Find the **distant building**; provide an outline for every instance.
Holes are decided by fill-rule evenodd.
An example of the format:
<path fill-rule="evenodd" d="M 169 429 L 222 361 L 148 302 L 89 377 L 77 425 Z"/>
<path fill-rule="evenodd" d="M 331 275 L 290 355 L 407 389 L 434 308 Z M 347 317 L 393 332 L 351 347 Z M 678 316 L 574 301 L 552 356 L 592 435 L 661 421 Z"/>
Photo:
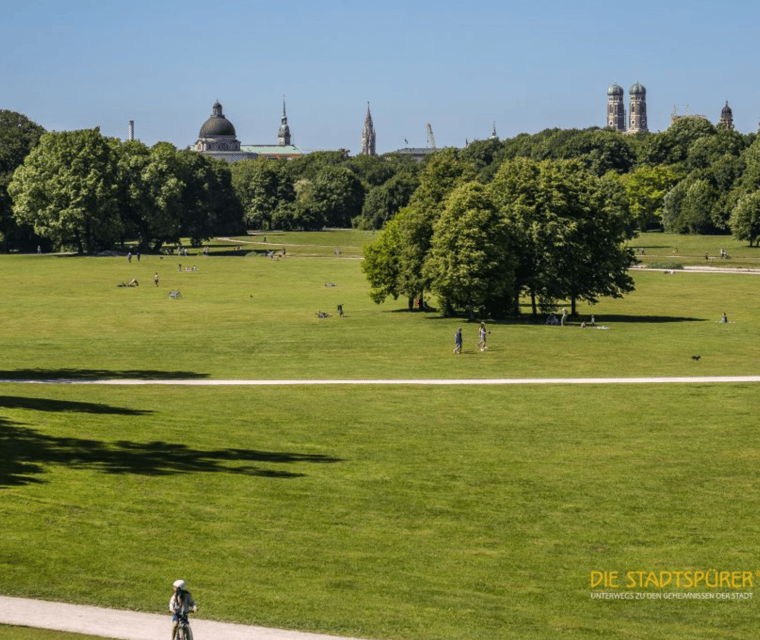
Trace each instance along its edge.
<path fill-rule="evenodd" d="M 247 159 L 253 159 L 257 155 L 241 149 L 241 144 L 237 139 L 235 129 L 231 122 L 223 115 L 222 105 L 217 100 L 212 107 L 212 114 L 201 127 L 198 139 L 193 148 L 197 151 L 209 156 L 222 159 L 228 162 L 232 162 Z"/>
<path fill-rule="evenodd" d="M 368 102 L 368 107 L 361 138 L 361 155 L 376 155 L 376 137 L 370 110 L 369 104 Z"/>
<path fill-rule="evenodd" d="M 671 124 L 672 124 L 682 119 L 700 119 L 708 121 L 710 120 L 706 117 L 708 116 L 697 114 L 692 114 L 688 105 L 686 105 L 686 111 L 682 114 L 678 114 L 675 105 L 671 117 Z"/>
<path fill-rule="evenodd" d="M 607 110 L 607 126 L 621 132 L 626 132 L 626 117 L 624 99 L 624 92 L 623 88 L 615 83 L 609 88 L 607 93 L 608 97 Z"/>
<path fill-rule="evenodd" d="M 729 130 L 734 130 L 733 116 L 732 111 L 728 104 L 728 100 L 726 103 L 721 112 L 721 116 L 720 121 L 718 128 Z"/>
<path fill-rule="evenodd" d="M 235 129 L 231 122 L 223 115 L 222 106 L 217 100 L 212 108 L 212 115 L 202 126 L 199 134 L 199 138 L 193 148 L 200 153 L 232 162 L 260 157 L 276 159 L 289 159 L 302 156 L 304 152 L 296 146 L 291 144 L 291 138 L 283 99 L 283 113 L 277 139 L 278 145 L 242 145 L 237 138 Z"/>
<path fill-rule="evenodd" d="M 404 156 L 411 156 L 415 161 L 420 162 L 428 155 L 437 151 L 437 149 L 431 148 L 403 148 L 392 152 Z"/>
<path fill-rule="evenodd" d="M 630 98 L 629 103 L 629 120 L 628 133 L 648 132 L 647 118 L 646 97 L 646 90 L 644 86 L 637 82 L 630 88 L 629 93 Z"/>
<path fill-rule="evenodd" d="M 646 100 L 646 90 L 644 86 L 637 82 L 629 89 L 629 119 L 626 125 L 626 114 L 624 100 L 624 89 L 615 83 L 608 88 L 607 95 L 607 119 L 606 126 L 621 132 L 631 133 L 648 132 Z"/>
<path fill-rule="evenodd" d="M 283 111 L 277 137 L 277 145 L 242 145 L 242 149 L 261 157 L 272 159 L 290 159 L 303 156 L 304 152 L 298 147 L 291 143 L 291 135 L 287 120 L 285 100 L 283 98 Z"/>
<path fill-rule="evenodd" d="M 281 119 L 281 125 L 278 131 L 278 146 L 291 146 L 291 139 L 290 130 L 287 121 L 285 100 L 283 96 L 283 113 Z"/>

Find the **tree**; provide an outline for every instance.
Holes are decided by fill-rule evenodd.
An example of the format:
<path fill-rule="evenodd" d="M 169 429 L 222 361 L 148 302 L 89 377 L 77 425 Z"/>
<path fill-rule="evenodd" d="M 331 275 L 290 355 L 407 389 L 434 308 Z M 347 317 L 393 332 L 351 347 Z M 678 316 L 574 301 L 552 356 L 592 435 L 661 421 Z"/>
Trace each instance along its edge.
<path fill-rule="evenodd" d="M 503 163 L 492 184 L 492 198 L 506 218 L 511 221 L 518 234 L 519 259 L 516 282 L 518 292 L 524 289 L 530 294 L 534 315 L 538 306 L 547 307 L 559 299 L 570 299 L 575 313 L 575 301 L 584 300 L 594 303 L 602 296 L 617 297 L 633 289 L 633 283 L 626 271 L 633 263 L 633 254 L 622 245 L 633 234 L 623 189 L 616 178 L 608 177 L 601 180 L 584 170 L 578 161 L 545 161 L 539 164 L 523 158 Z"/>
<path fill-rule="evenodd" d="M 687 160 L 692 144 L 701 138 L 715 136 L 716 128 L 706 119 L 696 118 L 682 118 L 673 123 L 668 129 L 663 132 L 650 134 L 642 139 L 642 144 L 640 148 L 640 162 L 644 164 L 656 165 L 661 164 L 673 165 L 683 163 Z"/>
<path fill-rule="evenodd" d="M 423 272 L 423 264 L 431 246 L 434 224 L 443 211 L 446 197 L 458 186 L 474 179 L 475 175 L 474 168 L 468 163 L 461 160 L 456 149 L 445 149 L 428 158 L 420 178 L 420 185 L 415 191 L 408 206 L 397 215 L 401 240 L 401 266 L 399 275 L 400 291 L 408 297 L 410 309 L 414 298 L 423 298 L 425 293 L 429 290 L 430 280 Z"/>
<path fill-rule="evenodd" d="M 319 172 L 313 182 L 313 188 L 310 205 L 313 209 L 315 216 L 323 218 L 325 226 L 332 227 L 346 228 L 352 226 L 352 219 L 360 215 L 364 199 L 364 189 L 358 177 L 348 167 L 341 167 L 327 166 Z"/>
<path fill-rule="evenodd" d="M 514 235 L 508 221 L 498 213 L 485 188 L 478 183 L 472 182 L 456 188 L 449 197 L 442 213 L 435 223 L 431 249 L 424 263 L 424 275 L 430 282 L 431 291 L 437 295 L 448 312 L 451 308 L 464 310 L 472 320 L 477 312 L 501 316 L 511 311 L 516 261 L 514 247 Z"/>
<path fill-rule="evenodd" d="M 27 156 L 37 145 L 41 136 L 45 133 L 45 129 L 21 114 L 7 110 L 0 110 L 0 232 L 3 244 L 6 250 L 10 245 L 28 243 L 32 240 L 30 227 L 20 228 L 16 223 L 12 214 L 12 201 L 7 190 L 16 169 L 22 165 Z"/>
<path fill-rule="evenodd" d="M 643 231 L 654 228 L 662 228 L 662 212 L 665 195 L 669 192 L 681 177 L 673 168 L 666 165 L 660 165 L 654 166 L 644 165 L 622 177 L 629 209 L 636 228 Z"/>
<path fill-rule="evenodd" d="M 711 219 L 711 211 L 718 198 L 717 191 L 707 180 L 690 176 L 678 183 L 665 197 L 663 208 L 663 224 L 666 231 L 674 233 L 714 233 L 716 228 Z"/>
<path fill-rule="evenodd" d="M 364 259 L 361 267 L 367 278 L 371 287 L 369 294 L 372 300 L 378 304 L 382 303 L 391 295 L 396 300 L 401 292 L 399 274 L 400 276 L 400 258 L 401 240 L 398 220 L 392 219 L 387 225 L 376 241 L 364 247 Z"/>
<path fill-rule="evenodd" d="M 197 246 L 215 234 L 239 234 L 245 230 L 242 206 L 236 196 L 232 184 L 229 164 L 221 159 L 211 158 L 186 149 L 177 154 L 182 176 L 183 188 L 181 196 L 180 225 L 181 236 L 189 237 L 193 245 Z"/>
<path fill-rule="evenodd" d="M 13 200 L 14 217 L 17 223 L 32 225 L 36 233 L 63 247 L 73 245 L 80 253 L 95 251 L 109 246 L 122 236 L 123 228 L 119 207 L 117 157 L 108 141 L 96 129 L 44 134 L 40 139 L 40 143 L 27 157 L 23 165 L 16 170 L 8 190 Z"/>
<path fill-rule="evenodd" d="M 232 176 L 232 183 L 236 194 L 243 208 L 246 221 L 248 228 L 263 229 L 269 229 L 272 223 L 272 217 L 277 207 L 286 202 L 291 203 L 295 201 L 295 191 L 291 177 L 286 171 L 284 165 L 285 161 L 275 161 L 268 159 L 256 159 L 232 163 L 230 168 Z"/>
<path fill-rule="evenodd" d="M 382 185 L 371 189 L 365 197 L 361 215 L 356 221 L 358 227 L 364 229 L 380 229 L 397 214 L 397 212 L 408 204 L 414 192 L 419 185 L 417 177 L 408 172 L 404 171 L 397 174 Z"/>
<path fill-rule="evenodd" d="M 756 241 L 760 247 L 760 210 L 760 191 L 744 195 L 740 198 L 736 206 L 732 212 L 730 220 L 730 225 L 733 236 L 738 240 L 747 240 L 751 248 Z"/>

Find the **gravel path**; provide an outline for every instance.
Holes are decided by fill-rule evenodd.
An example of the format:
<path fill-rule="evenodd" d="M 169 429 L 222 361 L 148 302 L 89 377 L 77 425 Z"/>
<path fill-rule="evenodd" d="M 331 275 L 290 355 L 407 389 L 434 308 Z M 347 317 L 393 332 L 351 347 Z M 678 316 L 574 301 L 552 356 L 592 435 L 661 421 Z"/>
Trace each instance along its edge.
<path fill-rule="evenodd" d="M 9 625 L 34 627 L 128 640 L 169 640 L 171 636 L 171 617 L 168 611 L 166 615 L 143 613 L 95 607 L 0 596 L 0 623 Z M 332 636 L 209 621 L 191 617 L 194 640 L 336 640 L 337 636 Z M 340 637 L 344 640 L 357 640 L 349 638 Z"/>

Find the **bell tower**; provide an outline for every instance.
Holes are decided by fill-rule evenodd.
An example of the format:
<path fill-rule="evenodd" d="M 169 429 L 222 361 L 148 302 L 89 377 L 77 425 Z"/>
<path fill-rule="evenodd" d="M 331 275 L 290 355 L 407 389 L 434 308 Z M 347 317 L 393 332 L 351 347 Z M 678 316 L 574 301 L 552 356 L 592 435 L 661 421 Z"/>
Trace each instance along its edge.
<path fill-rule="evenodd" d="M 291 136 L 287 120 L 285 103 L 285 99 L 283 95 L 283 111 L 281 119 L 281 125 L 278 132 L 278 146 L 289 146 L 291 143 Z"/>
<path fill-rule="evenodd" d="M 646 99 L 646 88 L 637 81 L 630 89 L 629 94 L 629 122 L 628 133 L 648 132 L 647 120 Z"/>
<path fill-rule="evenodd" d="M 721 118 L 719 123 L 718 128 L 726 130 L 734 130 L 733 116 L 732 111 L 727 101 L 721 112 Z"/>
<path fill-rule="evenodd" d="M 626 117 L 624 99 L 624 89 L 615 83 L 608 89 L 607 118 L 607 127 L 614 129 L 621 132 L 626 132 Z"/>

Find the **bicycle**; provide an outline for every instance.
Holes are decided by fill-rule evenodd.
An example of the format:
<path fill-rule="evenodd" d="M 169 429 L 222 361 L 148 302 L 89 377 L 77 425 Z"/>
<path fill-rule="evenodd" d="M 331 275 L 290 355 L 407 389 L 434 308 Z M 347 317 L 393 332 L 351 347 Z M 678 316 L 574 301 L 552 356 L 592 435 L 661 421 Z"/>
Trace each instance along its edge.
<path fill-rule="evenodd" d="M 182 293 L 178 290 L 173 290 L 168 294 L 168 298 L 177 300 L 182 298 Z"/>
<path fill-rule="evenodd" d="M 176 614 L 178 619 L 177 624 L 177 633 L 174 640 L 193 640 L 193 636 L 188 617 L 188 613 L 182 614 Z"/>

